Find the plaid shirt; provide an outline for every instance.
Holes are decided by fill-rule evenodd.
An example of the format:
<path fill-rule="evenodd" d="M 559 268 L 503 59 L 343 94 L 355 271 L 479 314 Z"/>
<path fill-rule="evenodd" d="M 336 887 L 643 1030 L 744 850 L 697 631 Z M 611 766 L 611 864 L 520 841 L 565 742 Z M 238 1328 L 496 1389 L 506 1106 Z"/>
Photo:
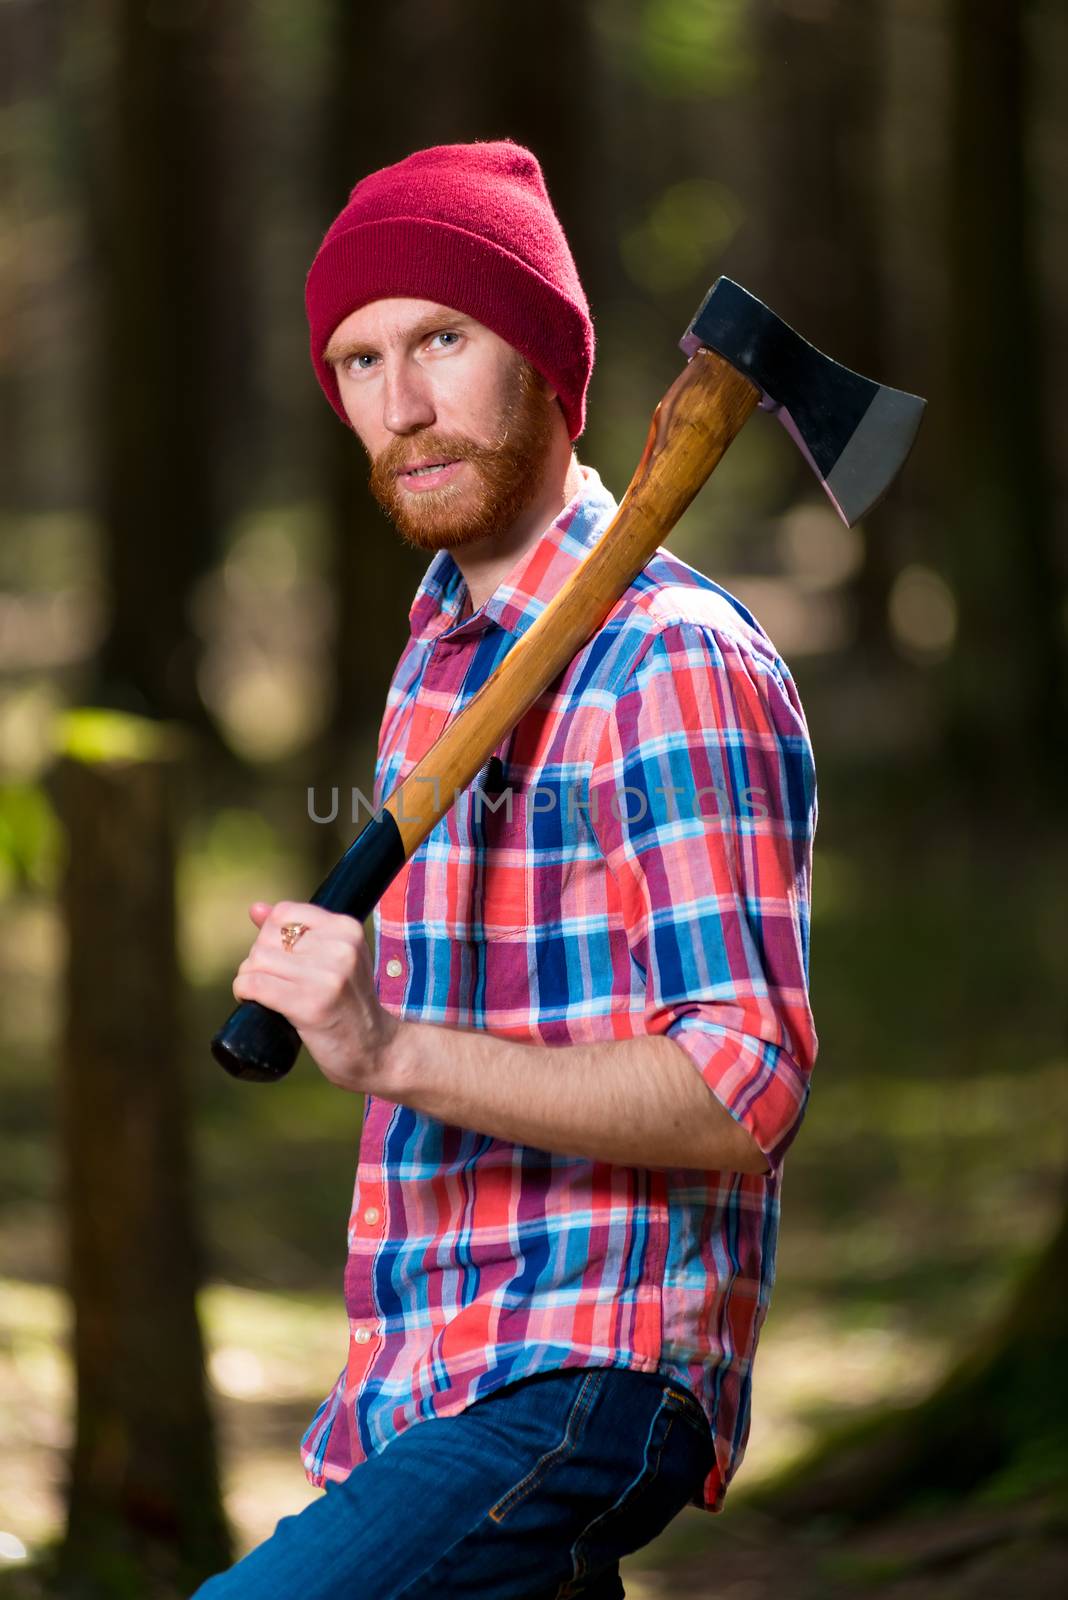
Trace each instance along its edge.
<path fill-rule="evenodd" d="M 600 1365 L 666 1373 L 690 1385 L 716 1433 L 716 1462 L 694 1503 L 718 1513 L 749 1436 L 752 1363 L 774 1280 L 783 1158 L 804 1116 L 817 1041 L 807 994 L 811 852 L 817 812 L 814 765 L 803 711 L 792 676 L 750 611 L 714 582 L 660 547 L 580 654 L 539 699 L 405 865 L 375 909 L 375 981 L 382 1003 L 396 1015 L 552 1047 L 666 1034 L 684 1050 L 720 1102 L 752 1135 L 772 1166 L 769 1174 L 627 1167 L 510 1144 L 373 1097 L 367 1101 L 349 1229 L 345 1292 L 350 1334 L 347 1364 L 305 1432 L 300 1451 L 311 1484 L 338 1479 L 419 1419 L 454 1414 L 503 1384 L 549 1369 Z M 611 520 L 617 506 L 594 470 L 583 466 L 584 487 L 484 605 L 471 615 L 465 582 L 448 551 L 434 556 L 410 609 L 411 636 L 396 668 L 381 726 L 374 801 L 390 793 L 538 616 Z"/>

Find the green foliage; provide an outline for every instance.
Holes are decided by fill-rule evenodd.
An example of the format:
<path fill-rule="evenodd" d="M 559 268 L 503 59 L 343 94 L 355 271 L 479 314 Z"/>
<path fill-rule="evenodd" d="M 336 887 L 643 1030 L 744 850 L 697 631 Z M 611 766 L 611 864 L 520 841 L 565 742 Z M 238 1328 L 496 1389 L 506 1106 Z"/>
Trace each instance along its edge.
<path fill-rule="evenodd" d="M 97 574 L 96 526 L 86 513 L 57 510 L 30 512 L 0 512 L 0 586 L 17 593 L 60 591 L 93 582 Z"/>
<path fill-rule="evenodd" d="M 57 744 L 62 753 L 72 759 L 86 764 L 144 762 L 165 758 L 174 752 L 180 736 L 176 728 L 141 716 L 105 707 L 81 706 L 70 709 L 58 719 Z"/>
<path fill-rule="evenodd" d="M 282 85 L 300 85 L 310 72 L 323 72 L 324 40 L 327 36 L 322 23 L 330 10 L 323 0 L 294 6 L 282 0 L 260 0 L 251 8 L 249 25 L 255 60 L 261 74 Z M 354 65 L 354 76 L 358 82 L 358 70 Z"/>
<path fill-rule="evenodd" d="M 214 872 L 250 867 L 264 867 L 276 858 L 281 847 L 277 831 L 268 819 L 258 812 L 247 807 L 223 806 L 214 812 L 187 842 L 194 854 L 201 857 L 201 865 L 207 870 Z"/>
<path fill-rule="evenodd" d="M 741 200 L 723 183 L 704 178 L 692 178 L 672 185 L 662 193 L 644 220 L 628 230 L 621 239 L 621 250 L 627 270 L 634 283 L 654 295 L 672 293 L 696 282 L 722 254 L 744 218 Z"/>
<path fill-rule="evenodd" d="M 646 0 L 641 12 L 639 32 L 640 64 L 652 87 L 666 95 L 722 96 L 739 90 L 749 82 L 757 68 L 754 55 L 746 30 L 749 7 L 744 0 Z"/>
<path fill-rule="evenodd" d="M 1047 1490 L 1068 1485 L 1068 1438 L 1063 1429 L 1064 1408 L 1063 1400 L 1059 1407 L 1050 1408 L 1050 1424 L 1036 1435 L 1021 1427 L 1018 1448 L 1002 1469 L 981 1486 L 975 1497 L 978 1504 L 996 1507 L 1019 1503 L 1043 1493 Z"/>
<path fill-rule="evenodd" d="M 0 786 L 0 893 L 8 893 L 17 888 L 54 889 L 61 852 L 61 827 L 42 785 L 29 782 L 10 782 Z"/>
<path fill-rule="evenodd" d="M 872 1587 L 904 1577 L 910 1569 L 911 1562 L 906 1558 L 889 1554 L 879 1555 L 859 1551 L 835 1550 L 822 1555 L 819 1561 L 820 1572 L 828 1583 Z"/>

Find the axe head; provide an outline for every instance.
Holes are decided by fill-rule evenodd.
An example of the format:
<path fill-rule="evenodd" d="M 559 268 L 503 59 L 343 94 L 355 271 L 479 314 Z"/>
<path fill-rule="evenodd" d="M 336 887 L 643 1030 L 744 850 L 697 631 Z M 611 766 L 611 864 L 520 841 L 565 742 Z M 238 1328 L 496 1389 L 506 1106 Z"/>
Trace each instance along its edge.
<path fill-rule="evenodd" d="M 812 346 L 767 307 L 732 280 L 720 276 L 706 296 L 679 345 L 689 357 L 702 347 L 715 351 L 761 390 L 761 408 L 776 413 L 814 470 L 843 521 L 851 527 L 882 498 L 911 449 L 926 403 L 922 398 L 878 384 L 839 364 Z"/>

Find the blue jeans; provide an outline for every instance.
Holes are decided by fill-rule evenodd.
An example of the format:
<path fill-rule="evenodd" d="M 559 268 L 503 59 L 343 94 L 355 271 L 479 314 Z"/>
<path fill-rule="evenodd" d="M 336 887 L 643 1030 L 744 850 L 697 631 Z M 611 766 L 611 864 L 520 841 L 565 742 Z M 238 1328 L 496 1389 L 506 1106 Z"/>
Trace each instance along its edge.
<path fill-rule="evenodd" d="M 192 1600 L 412 1600 L 416 1597 L 512 1597 L 516 1600 L 617 1600 L 625 1594 L 617 1566 L 621 1557 L 649 1543 L 696 1494 L 715 1457 L 711 1429 L 690 1390 L 666 1376 L 612 1368 L 576 1368 L 549 1372 L 505 1386 L 454 1416 L 417 1422 L 299 1513 L 281 1518 L 271 1536 L 226 1572 L 206 1580 Z"/>

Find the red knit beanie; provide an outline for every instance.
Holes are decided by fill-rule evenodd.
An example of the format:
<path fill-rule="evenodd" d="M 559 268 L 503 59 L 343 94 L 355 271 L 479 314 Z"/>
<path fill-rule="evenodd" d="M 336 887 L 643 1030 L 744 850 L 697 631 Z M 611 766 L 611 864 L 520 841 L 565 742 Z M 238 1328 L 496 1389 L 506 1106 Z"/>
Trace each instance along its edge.
<path fill-rule="evenodd" d="M 594 337 L 588 306 L 566 238 L 549 199 L 539 162 L 527 148 L 508 140 L 434 146 L 362 178 L 325 235 L 307 276 L 305 292 L 312 360 L 320 384 L 336 412 L 348 426 L 334 371 L 321 358 L 333 330 L 353 311 L 374 299 L 397 296 L 431 300 L 476 319 L 522 353 L 558 393 L 572 441 L 585 425 L 585 396 L 593 361 Z"/>

